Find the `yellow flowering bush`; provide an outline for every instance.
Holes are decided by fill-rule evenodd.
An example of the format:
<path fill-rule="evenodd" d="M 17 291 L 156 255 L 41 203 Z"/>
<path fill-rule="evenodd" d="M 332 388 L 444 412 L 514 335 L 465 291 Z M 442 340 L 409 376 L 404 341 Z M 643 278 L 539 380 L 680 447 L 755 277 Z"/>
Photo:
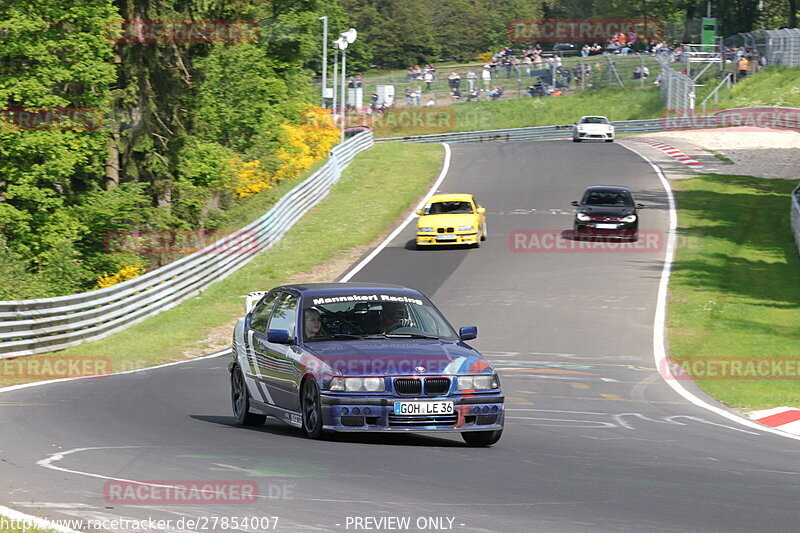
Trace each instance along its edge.
<path fill-rule="evenodd" d="M 309 106 L 302 112 L 300 124 L 282 123 L 281 130 L 282 144 L 277 153 L 276 158 L 279 164 L 277 170 L 271 173 L 264 168 L 259 160 L 244 162 L 238 158 L 232 158 L 230 162 L 233 178 L 232 189 L 237 197 L 247 197 L 274 186 L 279 181 L 296 178 L 303 171 L 309 168 L 317 161 L 325 157 L 338 140 L 339 134 L 328 111 L 319 107 Z"/>
<path fill-rule="evenodd" d="M 145 273 L 145 268 L 140 262 L 128 265 L 118 265 L 118 271 L 114 273 L 103 273 L 98 279 L 95 288 L 98 289 L 109 287 L 128 280 L 136 278 Z"/>

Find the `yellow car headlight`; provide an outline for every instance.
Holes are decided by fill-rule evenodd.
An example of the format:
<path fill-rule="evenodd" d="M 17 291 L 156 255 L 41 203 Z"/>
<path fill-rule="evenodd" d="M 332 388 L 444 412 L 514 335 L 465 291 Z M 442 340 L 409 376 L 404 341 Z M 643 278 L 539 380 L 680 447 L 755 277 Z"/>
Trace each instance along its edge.
<path fill-rule="evenodd" d="M 474 226 L 470 225 L 466 225 L 464 226 L 460 226 L 458 227 L 458 231 L 474 231 Z"/>

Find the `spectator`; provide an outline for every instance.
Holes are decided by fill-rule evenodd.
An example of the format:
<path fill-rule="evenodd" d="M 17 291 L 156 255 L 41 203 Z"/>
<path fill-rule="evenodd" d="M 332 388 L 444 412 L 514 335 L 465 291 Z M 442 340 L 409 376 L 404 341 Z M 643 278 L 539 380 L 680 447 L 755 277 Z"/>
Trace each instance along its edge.
<path fill-rule="evenodd" d="M 479 100 L 480 92 L 481 90 L 477 88 L 474 88 L 467 93 L 467 102 L 472 102 L 474 99 L 475 101 Z"/>
<path fill-rule="evenodd" d="M 477 79 L 477 75 L 474 70 L 469 70 L 466 76 L 468 83 L 468 89 L 471 93 L 475 88 L 475 84 Z"/>
<path fill-rule="evenodd" d="M 739 78 L 745 78 L 748 73 L 749 63 L 748 59 L 744 56 L 739 59 L 738 64 Z"/>
<path fill-rule="evenodd" d="M 414 105 L 419 106 L 421 105 L 421 99 L 422 91 L 421 86 L 417 85 L 413 91 Z"/>
<path fill-rule="evenodd" d="M 525 66 L 526 74 L 526 76 L 530 77 L 531 76 L 531 72 L 532 60 L 530 55 L 526 54 L 523 59 L 522 62 Z"/>
<path fill-rule="evenodd" d="M 413 90 L 409 87 L 410 88 L 406 88 L 404 93 L 406 106 L 412 106 L 413 104 Z"/>
<path fill-rule="evenodd" d="M 433 73 L 429 70 L 428 70 L 423 74 L 423 79 L 426 85 L 425 90 L 428 93 L 431 89 L 431 83 L 433 82 L 434 78 Z"/>
<path fill-rule="evenodd" d="M 483 69 L 481 76 L 483 82 L 484 90 L 488 90 L 490 86 L 492 78 L 491 72 L 491 68 L 490 64 L 486 64 Z"/>
<path fill-rule="evenodd" d="M 584 57 L 588 57 L 590 52 L 590 48 L 588 44 L 584 44 L 581 50 L 581 56 Z"/>
<path fill-rule="evenodd" d="M 456 72 L 452 72 L 448 77 L 449 82 L 449 86 L 451 90 L 455 89 L 456 90 L 460 89 L 460 85 L 461 79 L 460 75 Z"/>

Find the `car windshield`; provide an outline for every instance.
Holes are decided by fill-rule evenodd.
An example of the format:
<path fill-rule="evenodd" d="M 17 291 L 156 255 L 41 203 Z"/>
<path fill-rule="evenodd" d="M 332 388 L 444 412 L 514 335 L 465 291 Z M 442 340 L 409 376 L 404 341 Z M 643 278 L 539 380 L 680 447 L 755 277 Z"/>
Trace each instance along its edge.
<path fill-rule="evenodd" d="M 623 191 L 614 191 L 595 190 L 591 191 L 587 191 L 582 202 L 583 205 L 604 206 L 620 206 L 633 207 L 633 200 L 629 192 Z"/>
<path fill-rule="evenodd" d="M 586 117 L 582 118 L 581 123 L 586 124 L 607 124 L 610 122 L 604 117 Z"/>
<path fill-rule="evenodd" d="M 425 215 L 448 214 L 473 214 L 473 209 L 471 203 L 467 201 L 446 201 L 444 202 L 437 202 L 429 204 L 426 208 L 424 213 Z"/>
<path fill-rule="evenodd" d="M 446 320 L 429 301 L 412 296 L 394 296 L 377 293 L 365 295 L 340 295 L 306 299 L 303 314 L 303 341 L 308 342 L 324 341 L 336 339 L 413 338 L 427 338 L 457 340 L 458 336 Z"/>

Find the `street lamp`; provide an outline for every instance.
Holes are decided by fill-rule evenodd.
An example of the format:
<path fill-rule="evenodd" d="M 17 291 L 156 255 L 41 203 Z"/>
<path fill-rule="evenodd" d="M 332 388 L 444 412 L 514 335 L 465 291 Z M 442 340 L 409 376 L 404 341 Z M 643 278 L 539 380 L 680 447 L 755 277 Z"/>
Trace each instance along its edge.
<path fill-rule="evenodd" d="M 345 87 L 346 77 L 346 50 L 349 44 L 353 43 L 357 37 L 357 32 L 354 28 L 350 28 L 349 30 L 340 34 L 340 38 L 335 43 L 338 49 L 342 50 L 342 61 L 341 84 L 342 111 L 341 118 L 341 125 L 340 142 L 344 142 L 344 134 L 346 118 L 346 91 Z"/>
<path fill-rule="evenodd" d="M 325 104 L 327 85 L 327 51 L 328 29 L 328 16 L 323 16 L 318 19 L 323 21 L 322 59 L 322 78 L 321 101 L 322 106 L 324 109 Z"/>

